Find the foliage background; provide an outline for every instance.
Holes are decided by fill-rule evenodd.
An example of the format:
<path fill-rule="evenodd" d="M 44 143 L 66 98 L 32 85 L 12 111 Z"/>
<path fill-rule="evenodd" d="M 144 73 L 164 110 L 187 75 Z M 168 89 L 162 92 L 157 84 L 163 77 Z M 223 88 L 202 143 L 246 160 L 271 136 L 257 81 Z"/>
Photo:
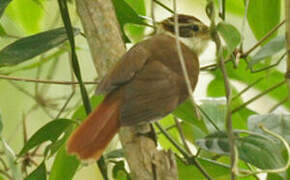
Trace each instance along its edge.
<path fill-rule="evenodd" d="M 19 152 L 23 146 L 23 119 L 25 119 L 27 128 L 27 137 L 31 136 L 41 127 L 55 118 L 59 110 L 72 91 L 71 86 L 53 85 L 48 85 L 0 80 L 0 106 L 3 128 L 2 136 L 15 152 Z M 57 2 L 46 0 L 13 0 L 9 5 L 0 20 L 0 50 L 19 38 L 63 26 Z M 236 27 L 244 36 L 244 50 L 249 49 L 253 45 L 284 18 L 284 8 L 283 1 L 257 0 L 249 5 L 247 21 L 243 31 L 242 26 L 245 8 L 243 0 L 228 0 L 226 22 Z M 31 60 L 15 66 L 1 67 L 0 74 L 5 74 L 10 76 L 46 79 L 52 78 L 61 81 L 71 81 L 70 56 L 67 43 L 62 47 L 66 50 L 62 55 L 51 58 L 40 67 L 39 62 L 60 49 L 56 48 Z M 237 107 L 252 97 L 284 79 L 286 61 L 283 61 L 275 68 L 255 74 L 250 73 L 244 61 L 241 61 L 238 69 L 234 69 L 231 64 L 227 66 L 234 90 L 239 91 L 262 76 L 263 81 L 242 96 L 243 98 L 236 101 L 233 107 Z M 208 99 L 208 97 L 225 97 L 222 74 L 218 71 L 203 71 L 200 75 L 199 83 L 194 94 L 196 98 L 205 104 L 204 108 L 214 117 L 222 117 L 214 119 L 220 128 L 224 130 L 224 121 L 223 116 L 224 106 L 219 103 L 222 99 Z M 257 100 L 248 106 L 251 110 L 245 108 L 234 116 L 234 128 L 247 129 L 247 118 L 253 111 L 263 114 L 268 112 L 270 108 L 287 96 L 287 89 L 285 85 L 271 92 L 267 96 Z M 92 81 L 96 78 L 96 74 L 85 38 L 79 35 L 76 37 L 77 51 L 84 81 Z M 210 24 L 204 10 L 207 2 L 202 0 L 196 1 L 184 0 L 178 2 L 178 12 L 195 15 L 206 23 Z M 96 179 L 100 178 L 97 166 L 95 164 L 79 169 L 73 179 Z M 143 37 L 144 28 L 139 26 L 138 28 L 126 25 L 126 32 L 133 42 L 140 41 Z M 251 61 L 253 68 L 262 67 L 272 64 L 280 57 L 283 51 L 276 52 L 272 59 L 269 57 Z M 69 105 L 68 111 L 63 113 L 62 117 L 69 118 L 81 103 L 78 87 L 74 89 L 77 91 Z M 126 1 L 140 14 L 150 15 L 150 3 L 139 0 L 139 3 L 135 3 L 131 0 Z M 201 66 L 214 62 L 214 43 L 211 43 L 210 48 L 201 56 Z M 198 138 L 204 138 L 203 134 L 192 130 L 200 127 L 184 126 L 184 132 L 188 139 L 194 141 Z M 70 2 L 69 7 L 73 26 L 81 28 L 80 20 L 77 15 L 74 2 Z M 190 176 L 193 169 L 179 162 L 179 173 L 185 177 Z M 156 9 L 156 19 L 161 20 L 171 14 L 157 5 Z M 159 142 L 163 148 L 173 148 L 174 152 L 178 152 L 164 136 L 160 135 Z M 174 123 L 171 115 L 160 123 L 166 128 Z M 221 179 L 228 178 L 228 172 L 220 168 L 216 176 Z M 289 112 L 289 101 L 275 111 L 278 112 Z M 116 147 L 120 147 L 117 139 L 108 147 L 108 152 Z M 180 141 L 177 130 L 173 129 L 170 133 L 174 138 Z M 284 28 L 280 28 L 272 37 L 284 34 Z M 87 89 L 92 96 L 95 86 L 90 84 Z M 228 157 L 220 157 L 219 162 L 229 163 Z M 46 163 L 49 170 L 53 162 L 53 158 Z M 172 1 L 161 1 L 171 8 Z M 36 168 L 32 166 L 27 169 L 29 173 Z M 207 129 L 212 132 L 212 126 L 207 124 Z M 36 158 L 36 162 L 40 163 L 42 158 Z M 256 51 L 250 55 L 255 59 Z M 210 101 L 209 106 L 204 103 Z M 205 153 L 204 156 L 213 156 Z M 216 103 L 215 107 L 212 103 Z"/>

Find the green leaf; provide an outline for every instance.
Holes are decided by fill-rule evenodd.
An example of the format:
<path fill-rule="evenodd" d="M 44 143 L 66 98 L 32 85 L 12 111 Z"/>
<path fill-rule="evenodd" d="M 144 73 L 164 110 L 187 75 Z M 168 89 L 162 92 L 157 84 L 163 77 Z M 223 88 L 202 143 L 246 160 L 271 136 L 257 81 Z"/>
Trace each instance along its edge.
<path fill-rule="evenodd" d="M 66 30 L 63 28 L 58 28 L 51 30 L 47 31 L 30 36 L 20 39 L 9 45 L 0 51 L 0 66 L 7 65 L 14 65 L 23 62 L 43 53 L 61 44 L 67 40 Z M 78 29 L 74 29 L 74 35 L 80 34 Z"/>
<path fill-rule="evenodd" d="M 72 25 L 70 18 L 69 12 L 67 4 L 67 1 L 59 0 L 58 1 L 58 3 L 61 14 L 62 20 L 64 24 L 66 33 L 68 38 L 71 50 L 71 56 L 72 68 L 77 80 L 79 83 L 79 87 L 82 99 L 82 103 L 83 103 L 87 114 L 89 114 L 91 112 L 91 108 L 87 91 L 85 86 L 83 83 L 80 66 L 79 67 L 79 62 L 76 51 L 75 45 L 74 34 L 75 34 Z"/>
<path fill-rule="evenodd" d="M 60 149 L 57 153 L 53 163 L 49 180 L 71 180 L 73 177 L 78 168 L 80 163 L 78 159 L 74 156 L 68 155 L 65 149 L 65 144 L 63 144 Z M 77 109 L 73 115 L 73 119 L 84 120 L 87 116 L 83 105 Z M 91 103 L 93 108 L 94 108 L 101 103 L 103 99 L 102 95 L 98 96 L 93 96 L 90 100 Z M 64 139 L 67 139 L 72 129 L 68 129 L 68 133 L 65 134 Z"/>
<path fill-rule="evenodd" d="M 5 30 L 1 24 L 0 25 L 0 37 L 6 36 L 7 34 Z"/>
<path fill-rule="evenodd" d="M 46 180 L 46 169 L 45 162 L 43 162 L 36 168 L 38 169 L 36 169 L 25 178 L 25 180 Z"/>
<path fill-rule="evenodd" d="M 124 26 L 128 23 L 142 25 L 146 25 L 146 24 L 143 18 L 139 16 L 138 15 L 134 9 L 127 3 L 123 0 L 115 0 L 111 1 L 113 2 L 115 9 L 117 18 L 120 24 L 122 33 L 123 34 L 123 38 L 125 42 L 130 42 L 129 38 L 126 35 L 124 31 Z"/>
<path fill-rule="evenodd" d="M 24 146 L 18 155 L 21 156 L 23 155 L 33 148 L 41 144 L 46 141 L 48 141 L 55 142 L 62 133 L 69 127 L 76 122 L 66 119 L 57 119 L 59 120 L 55 120 L 48 123 L 38 130 L 28 141 Z"/>
<path fill-rule="evenodd" d="M 135 42 L 137 42 L 143 39 L 144 35 L 145 28 L 144 26 L 140 26 L 132 24 L 127 24 L 125 28 L 126 31 L 130 39 L 134 41 Z M 135 11 L 135 12 L 139 14 L 139 15 L 146 16 L 146 6 L 144 0 L 125 0 Z"/>
<path fill-rule="evenodd" d="M 182 130 L 184 134 L 186 139 L 189 141 L 194 144 L 196 139 L 199 139 L 204 138 L 207 134 L 201 130 L 201 129 L 196 126 L 192 124 L 187 122 L 188 121 L 182 121 L 181 124 Z"/>
<path fill-rule="evenodd" d="M 273 169 L 282 167 L 285 164 L 279 144 L 278 144 L 271 140 L 260 136 L 256 136 L 250 135 L 251 136 L 236 137 L 236 145 L 238 149 L 239 154 L 239 158 L 247 162 L 252 164 L 261 169 Z M 229 146 L 227 134 L 222 132 L 218 132 L 220 133 L 215 133 L 210 135 L 205 138 L 196 141 L 197 145 L 202 148 L 211 152 L 224 155 L 229 155 Z"/>
<path fill-rule="evenodd" d="M 280 135 L 290 144 L 290 115 L 284 114 L 267 114 L 263 115 L 253 115 L 248 118 L 248 126 L 249 130 L 263 134 L 269 136 L 269 135 L 262 131 L 259 127 L 260 124 L 264 125 L 265 127 L 271 131 Z M 270 136 L 270 137 L 274 138 L 271 136 Z M 277 140 L 276 137 L 275 140 Z"/>
<path fill-rule="evenodd" d="M 195 115 L 194 108 L 190 100 L 188 100 L 186 101 L 180 105 L 179 105 L 177 109 L 176 108 L 172 114 L 177 117 L 194 125 L 200 128 L 203 132 L 207 133 L 208 132 L 205 124 L 204 121 L 199 121 Z"/>
<path fill-rule="evenodd" d="M 63 145 L 57 154 L 53 163 L 50 174 L 49 179 L 50 180 L 71 180 L 73 177 L 80 163 L 78 159 L 74 156 L 72 156 L 68 155 L 65 149 L 65 145 Z"/>
<path fill-rule="evenodd" d="M 170 114 L 169 115 L 165 117 L 161 120 L 159 121 L 163 128 L 166 129 L 169 127 L 173 127 L 169 129 L 168 128 L 167 133 L 181 146 L 182 146 L 182 142 L 180 140 L 178 131 L 176 127 L 174 127 L 175 125 L 174 115 Z M 170 149 L 176 153 L 180 153 L 179 152 L 176 148 L 168 139 L 163 133 L 159 133 L 158 136 L 158 141 L 163 148 L 166 149 Z"/>
<path fill-rule="evenodd" d="M 249 3 L 247 18 L 250 26 L 256 38 L 259 40 L 274 27 L 280 22 L 281 1 L 282 0 L 250 0 Z M 262 44 L 264 44 L 272 38 L 276 36 L 278 32 L 276 32 L 266 41 Z"/>
<path fill-rule="evenodd" d="M 228 51 L 228 55 L 232 54 L 232 53 L 239 44 L 241 40 L 241 37 L 239 31 L 233 26 L 229 24 L 222 22 L 220 22 L 217 26 L 217 30 L 221 35 L 225 41 L 227 46 Z"/>
<path fill-rule="evenodd" d="M 13 179 L 16 180 L 23 180 L 22 175 L 20 167 L 16 162 L 16 157 L 14 151 L 12 149 L 2 137 L 1 140 L 3 145 L 4 153 L 8 160 L 8 164 L 10 169 L 11 169 Z"/>
<path fill-rule="evenodd" d="M 128 172 L 127 172 L 125 168 L 125 164 L 124 161 L 118 161 L 113 163 L 115 163 L 115 167 L 114 165 L 112 172 L 113 172 L 113 178 L 116 180 L 129 180 L 131 179 Z"/>
<path fill-rule="evenodd" d="M 27 34 L 30 34 L 39 32 L 42 26 L 42 20 L 45 10 L 45 5 L 44 5 L 40 3 L 44 0 L 13 0 L 9 6 L 8 6 L 6 12 L 5 10 L 5 15 L 9 16 L 10 19 L 18 25 L 20 25 Z"/>
<path fill-rule="evenodd" d="M 12 0 L 1 0 L 0 3 L 0 19 L 3 14 L 6 8 L 11 1 Z"/>
<path fill-rule="evenodd" d="M 262 47 L 259 50 L 254 56 L 252 56 L 249 62 L 249 67 L 251 68 L 256 64 L 260 62 L 261 60 L 265 60 L 266 58 L 270 57 L 279 52 L 286 47 L 286 40 L 284 34 L 273 39 Z"/>
<path fill-rule="evenodd" d="M 200 114 L 202 115 L 208 130 L 212 133 L 217 131 L 217 130 L 213 125 L 213 123 L 220 129 L 218 130 L 224 130 L 225 128 L 225 120 L 227 108 L 226 107 L 226 102 L 225 98 L 213 98 L 209 99 L 205 99 L 201 100 L 202 105 L 201 103 L 200 107 L 205 111 L 206 115 L 203 113 Z M 214 122 L 212 123 L 209 121 L 213 121 Z"/>
<path fill-rule="evenodd" d="M 229 177 L 230 169 L 223 166 L 218 162 L 211 160 L 210 160 L 203 158 L 197 158 L 198 161 L 201 165 L 211 177 L 213 177 L 215 180 L 220 178 L 223 179 L 229 179 Z M 202 174 L 196 167 L 195 165 L 186 165 L 178 159 L 177 160 L 178 171 L 179 179 L 181 180 L 185 180 L 189 178 L 190 176 L 190 179 L 205 179 L 205 178 Z"/>

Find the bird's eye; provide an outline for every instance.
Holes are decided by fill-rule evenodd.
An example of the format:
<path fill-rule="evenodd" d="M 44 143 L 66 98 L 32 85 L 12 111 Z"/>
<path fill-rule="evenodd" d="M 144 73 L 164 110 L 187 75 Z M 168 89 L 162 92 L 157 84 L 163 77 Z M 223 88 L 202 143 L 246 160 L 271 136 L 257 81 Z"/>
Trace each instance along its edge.
<path fill-rule="evenodd" d="M 192 28 L 192 30 L 196 32 L 199 31 L 199 26 L 197 25 L 193 25 Z"/>

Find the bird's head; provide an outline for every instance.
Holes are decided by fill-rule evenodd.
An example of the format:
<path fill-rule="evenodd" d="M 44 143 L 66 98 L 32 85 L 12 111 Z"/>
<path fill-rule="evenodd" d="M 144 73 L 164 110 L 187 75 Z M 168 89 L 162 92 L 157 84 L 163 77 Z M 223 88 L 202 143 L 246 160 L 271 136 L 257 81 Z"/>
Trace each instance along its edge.
<path fill-rule="evenodd" d="M 209 27 L 207 26 L 198 19 L 192 16 L 180 14 L 178 16 L 179 38 L 179 39 L 191 49 L 198 55 L 199 55 L 204 51 L 207 46 L 210 39 L 210 34 Z M 157 24 L 157 33 L 164 33 L 173 36 L 175 36 L 175 25 L 174 16 L 173 16 L 164 20 Z"/>

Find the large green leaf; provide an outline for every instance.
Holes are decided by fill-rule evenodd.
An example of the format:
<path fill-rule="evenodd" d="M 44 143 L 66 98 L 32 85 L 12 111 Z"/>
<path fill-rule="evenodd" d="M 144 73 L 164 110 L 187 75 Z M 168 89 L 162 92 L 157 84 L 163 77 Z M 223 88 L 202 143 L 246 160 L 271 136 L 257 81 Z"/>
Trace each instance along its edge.
<path fill-rule="evenodd" d="M 269 57 L 270 57 L 279 52 L 283 49 L 285 48 L 286 44 L 286 40 L 284 35 L 280 36 L 279 36 L 273 39 L 262 47 L 261 48 L 254 56 L 252 56 L 249 62 L 249 67 L 251 68 L 256 64 L 262 60 L 264 60 Z"/>
<path fill-rule="evenodd" d="M 78 159 L 74 156 L 68 155 L 65 148 L 65 145 L 63 145 L 57 154 L 53 163 L 50 174 L 49 179 L 50 180 L 71 180 L 73 177 L 80 163 Z"/>
<path fill-rule="evenodd" d="M 241 37 L 239 31 L 233 26 L 229 24 L 222 22 L 220 22 L 217 26 L 217 30 L 221 35 L 225 41 L 227 46 L 227 51 L 228 55 L 231 55 L 232 53 L 239 44 L 241 40 Z"/>
<path fill-rule="evenodd" d="M 5 10 L 5 15 L 7 15 L 15 22 L 22 27 L 25 32 L 29 34 L 34 33 L 36 33 L 40 31 L 42 20 L 44 13 L 44 8 L 42 4 L 41 4 L 43 0 L 13 0 L 7 8 L 6 12 Z"/>
<path fill-rule="evenodd" d="M 210 160 L 202 158 L 197 158 L 197 160 L 202 166 L 207 173 L 216 180 L 228 179 L 229 177 L 230 169 L 223 166 L 219 165 L 221 163 Z M 177 160 L 178 171 L 179 179 L 181 180 L 185 180 L 190 178 L 191 179 L 205 179 L 205 178 L 199 170 L 193 165 L 186 165 L 178 159 Z"/>
<path fill-rule="evenodd" d="M 111 2 L 113 2 L 118 20 L 120 24 L 122 33 L 123 34 L 123 38 L 125 41 L 126 42 L 130 42 L 129 38 L 126 35 L 124 31 L 124 25 L 126 25 L 128 23 L 142 25 L 146 25 L 145 20 L 137 14 L 135 10 L 126 2 L 123 0 L 114 0 Z"/>
<path fill-rule="evenodd" d="M 270 139 L 264 137 L 251 135 L 250 136 L 236 137 L 236 145 L 239 153 L 239 158 L 247 162 L 252 164 L 261 169 L 271 169 L 280 168 L 285 165 L 285 160 L 283 159 L 282 152 L 279 145 Z M 215 153 L 225 155 L 229 155 L 229 146 L 227 134 L 219 132 L 220 133 L 215 133 L 210 135 L 203 139 L 197 140 L 196 143 L 202 148 Z"/>
<path fill-rule="evenodd" d="M 172 138 L 181 146 L 182 146 L 182 142 L 180 140 L 179 134 L 177 129 L 175 126 L 174 128 L 175 124 L 174 116 L 173 116 L 170 114 L 161 120 L 160 123 L 164 129 L 168 129 L 166 128 L 171 127 L 171 128 L 167 130 L 167 132 L 171 137 Z M 163 148 L 166 149 L 172 149 L 174 152 L 179 153 L 179 152 L 173 144 L 168 139 L 163 133 L 159 133 L 161 134 L 158 134 L 158 141 Z"/>
<path fill-rule="evenodd" d="M 80 164 L 79 160 L 74 156 L 68 155 L 65 148 L 65 144 L 63 144 L 58 152 L 55 157 L 51 171 L 50 180 L 71 180 L 74 175 Z M 72 118 L 78 120 L 82 120 L 86 118 L 84 117 L 87 117 L 84 106 L 82 105 L 74 113 Z M 103 99 L 103 96 L 93 96 L 90 100 L 91 104 L 94 109 L 98 104 L 100 104 Z M 66 133 L 66 135 L 63 139 L 67 139 L 70 133 Z M 67 130 L 70 131 L 71 133 L 71 130 Z"/>
<path fill-rule="evenodd" d="M 276 133 L 280 135 L 290 144 L 290 115 L 284 114 L 266 114 L 262 115 L 253 115 L 249 117 L 248 122 L 248 126 L 249 130 L 263 134 L 267 135 L 269 134 L 264 133 L 259 127 L 259 125 L 263 125 L 264 126 L 271 131 Z"/>
<path fill-rule="evenodd" d="M 41 144 L 46 141 L 48 141 L 55 142 L 61 134 L 63 134 L 66 129 L 76 122 L 66 119 L 57 119 L 59 120 L 55 120 L 48 123 L 38 130 L 28 141 L 24 146 L 20 152 L 19 155 L 21 156 L 26 153 L 31 149 Z"/>
<path fill-rule="evenodd" d="M 256 38 L 259 40 L 268 32 L 279 23 L 280 19 L 281 4 L 281 0 L 249 0 L 248 14 L 247 18 L 250 26 Z M 275 37 L 277 33 L 274 33 L 271 37 Z M 267 39 L 270 40 L 271 38 Z"/>
<path fill-rule="evenodd" d="M 68 39 L 67 37 L 66 30 L 63 28 L 59 28 L 55 29 L 40 33 L 20 39 L 9 45 L 0 51 L 0 66 L 7 65 L 14 65 L 23 62 L 43 53 L 55 47 L 56 47 L 64 42 Z M 74 35 L 80 34 L 78 29 L 74 29 Z"/>
<path fill-rule="evenodd" d="M 47 174 L 46 169 L 45 162 L 42 162 L 34 171 L 25 178 L 25 180 L 46 180 L 46 172 Z"/>
<path fill-rule="evenodd" d="M 11 1 L 12 0 L 1 0 L 0 3 L 0 19 L 3 14 L 6 8 Z"/>
<path fill-rule="evenodd" d="M 207 133 L 207 129 L 205 124 L 204 121 L 201 121 L 195 116 L 194 107 L 191 102 L 192 101 L 188 100 L 183 103 L 175 110 L 174 109 L 173 115 L 177 117 L 194 125 L 200 128 L 203 132 Z"/>
<path fill-rule="evenodd" d="M 213 99 L 205 99 L 201 100 L 202 104 L 200 106 L 204 111 L 207 114 L 201 113 L 209 131 L 211 133 L 218 131 L 217 128 L 220 130 L 224 130 L 225 128 L 225 120 L 227 108 L 226 107 L 226 102 L 225 98 L 217 98 Z"/>

